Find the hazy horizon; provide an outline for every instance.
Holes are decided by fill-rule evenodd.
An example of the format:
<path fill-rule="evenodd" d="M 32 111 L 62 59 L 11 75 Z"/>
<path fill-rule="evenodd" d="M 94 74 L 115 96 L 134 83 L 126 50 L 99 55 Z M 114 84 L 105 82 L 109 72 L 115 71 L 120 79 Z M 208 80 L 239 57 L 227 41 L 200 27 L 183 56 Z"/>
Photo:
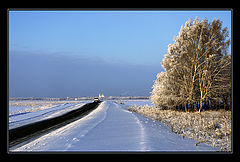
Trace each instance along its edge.
<path fill-rule="evenodd" d="M 104 93 L 105 96 L 149 96 L 155 79 L 157 74 L 163 70 L 161 63 L 163 57 L 167 52 L 168 44 L 173 43 L 173 38 L 178 35 L 181 27 L 190 18 L 194 19 L 199 16 L 200 20 L 207 18 L 209 22 L 218 17 L 223 23 L 223 27 L 227 27 L 231 35 L 231 11 L 147 11 L 14 11 L 9 11 L 9 97 L 75 97 L 96 96 L 100 93 Z"/>

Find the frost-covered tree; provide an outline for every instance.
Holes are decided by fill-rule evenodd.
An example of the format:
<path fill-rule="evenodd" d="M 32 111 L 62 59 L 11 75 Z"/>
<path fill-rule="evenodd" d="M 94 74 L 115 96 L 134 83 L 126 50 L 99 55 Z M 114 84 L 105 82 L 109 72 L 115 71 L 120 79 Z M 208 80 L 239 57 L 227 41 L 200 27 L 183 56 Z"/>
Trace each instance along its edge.
<path fill-rule="evenodd" d="M 156 79 L 154 84 L 152 88 L 154 89 L 152 90 L 150 98 L 154 104 L 156 106 L 165 109 L 163 108 L 167 107 L 166 100 L 167 102 L 167 98 L 169 94 L 165 91 L 167 91 L 168 82 L 167 84 L 166 72 L 161 72 L 157 74 L 157 79 Z"/>
<path fill-rule="evenodd" d="M 162 65 L 165 70 L 164 74 L 159 75 L 153 87 L 151 100 L 155 103 L 159 103 L 160 101 L 156 96 L 161 96 L 161 100 L 166 106 L 169 107 L 180 104 L 187 105 L 190 107 L 194 104 L 196 108 L 196 103 L 199 102 L 199 111 L 201 111 L 203 101 L 208 99 L 212 96 L 217 96 L 214 92 L 214 87 L 220 88 L 220 85 L 223 84 L 225 75 L 229 72 L 229 68 L 230 62 L 228 60 L 227 50 L 229 46 L 229 40 L 227 40 L 228 34 L 227 28 L 222 28 L 222 23 L 218 18 L 209 23 L 207 19 L 200 21 L 197 17 L 193 22 L 191 19 L 185 23 L 185 26 L 182 26 L 180 30 L 179 35 L 174 38 L 175 43 L 168 46 L 168 52 L 163 58 Z M 164 98 L 169 98 L 169 96 L 164 96 L 166 93 L 160 94 L 159 93 L 165 92 L 166 88 L 168 91 L 166 94 L 171 94 L 171 101 L 168 100 L 162 101 Z"/>
<path fill-rule="evenodd" d="M 219 100 L 223 100 L 224 102 L 224 106 L 227 107 L 227 103 L 229 102 L 229 109 L 231 109 L 231 89 L 232 91 L 231 82 L 231 56 L 225 56 L 220 60 L 218 62 L 218 68 L 215 68 L 214 73 L 215 71 L 214 80 L 215 80 L 211 88 L 210 93 L 211 100 L 213 104 L 217 102 L 217 104 Z M 211 106 L 214 107 L 214 106 L 215 105 Z"/>
<path fill-rule="evenodd" d="M 181 104 L 182 99 L 180 99 L 179 92 L 178 93 L 179 87 L 175 84 L 173 83 L 173 79 L 169 77 L 167 73 L 166 72 L 162 72 L 158 74 L 157 73 L 157 78 L 153 86 L 153 91 L 151 92 L 152 94 L 150 97 L 150 98 L 156 106 L 161 108 L 164 109 L 170 108 L 171 109 L 175 108 L 177 105 Z"/>

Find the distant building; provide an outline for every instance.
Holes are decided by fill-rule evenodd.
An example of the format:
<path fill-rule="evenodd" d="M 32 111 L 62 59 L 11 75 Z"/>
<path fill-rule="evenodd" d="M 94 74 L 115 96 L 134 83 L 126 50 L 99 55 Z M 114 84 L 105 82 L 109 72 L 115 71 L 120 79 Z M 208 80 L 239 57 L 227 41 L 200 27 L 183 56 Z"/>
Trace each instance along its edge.
<path fill-rule="evenodd" d="M 99 99 L 103 99 L 105 96 L 102 94 L 104 93 L 100 94 L 99 92 Z"/>

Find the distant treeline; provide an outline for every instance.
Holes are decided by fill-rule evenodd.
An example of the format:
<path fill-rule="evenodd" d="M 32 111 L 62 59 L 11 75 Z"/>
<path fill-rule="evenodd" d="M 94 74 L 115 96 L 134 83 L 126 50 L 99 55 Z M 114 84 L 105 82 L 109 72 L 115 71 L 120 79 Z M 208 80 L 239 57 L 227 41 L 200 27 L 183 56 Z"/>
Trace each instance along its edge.
<path fill-rule="evenodd" d="M 9 100 L 12 101 L 29 100 L 41 100 L 54 101 L 75 100 L 92 100 L 95 98 L 91 96 L 89 97 L 70 97 L 56 98 L 52 97 L 54 98 L 48 97 L 10 97 Z M 112 100 L 117 99 L 122 100 L 139 99 L 149 99 L 149 97 L 145 96 L 107 96 L 101 99 L 106 100 Z"/>

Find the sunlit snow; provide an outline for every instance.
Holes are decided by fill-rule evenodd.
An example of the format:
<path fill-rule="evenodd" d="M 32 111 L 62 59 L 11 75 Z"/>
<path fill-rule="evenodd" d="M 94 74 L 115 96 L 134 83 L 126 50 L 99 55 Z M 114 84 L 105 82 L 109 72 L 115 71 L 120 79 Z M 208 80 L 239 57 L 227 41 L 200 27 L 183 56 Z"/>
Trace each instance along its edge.
<path fill-rule="evenodd" d="M 119 102 L 109 101 L 104 101 L 97 108 L 87 115 L 80 119 L 40 137 L 24 145 L 11 147 L 10 151 L 62 151 L 79 151 L 83 152 L 88 151 L 150 151 L 217 151 L 217 149 L 202 143 L 197 146 L 195 146 L 196 141 L 187 138 L 183 138 L 174 133 L 164 124 L 127 110 L 127 104 L 131 104 L 135 103 L 133 101 L 125 102 L 125 104 L 120 104 Z M 141 104 L 141 102 L 136 101 L 136 104 Z"/>

